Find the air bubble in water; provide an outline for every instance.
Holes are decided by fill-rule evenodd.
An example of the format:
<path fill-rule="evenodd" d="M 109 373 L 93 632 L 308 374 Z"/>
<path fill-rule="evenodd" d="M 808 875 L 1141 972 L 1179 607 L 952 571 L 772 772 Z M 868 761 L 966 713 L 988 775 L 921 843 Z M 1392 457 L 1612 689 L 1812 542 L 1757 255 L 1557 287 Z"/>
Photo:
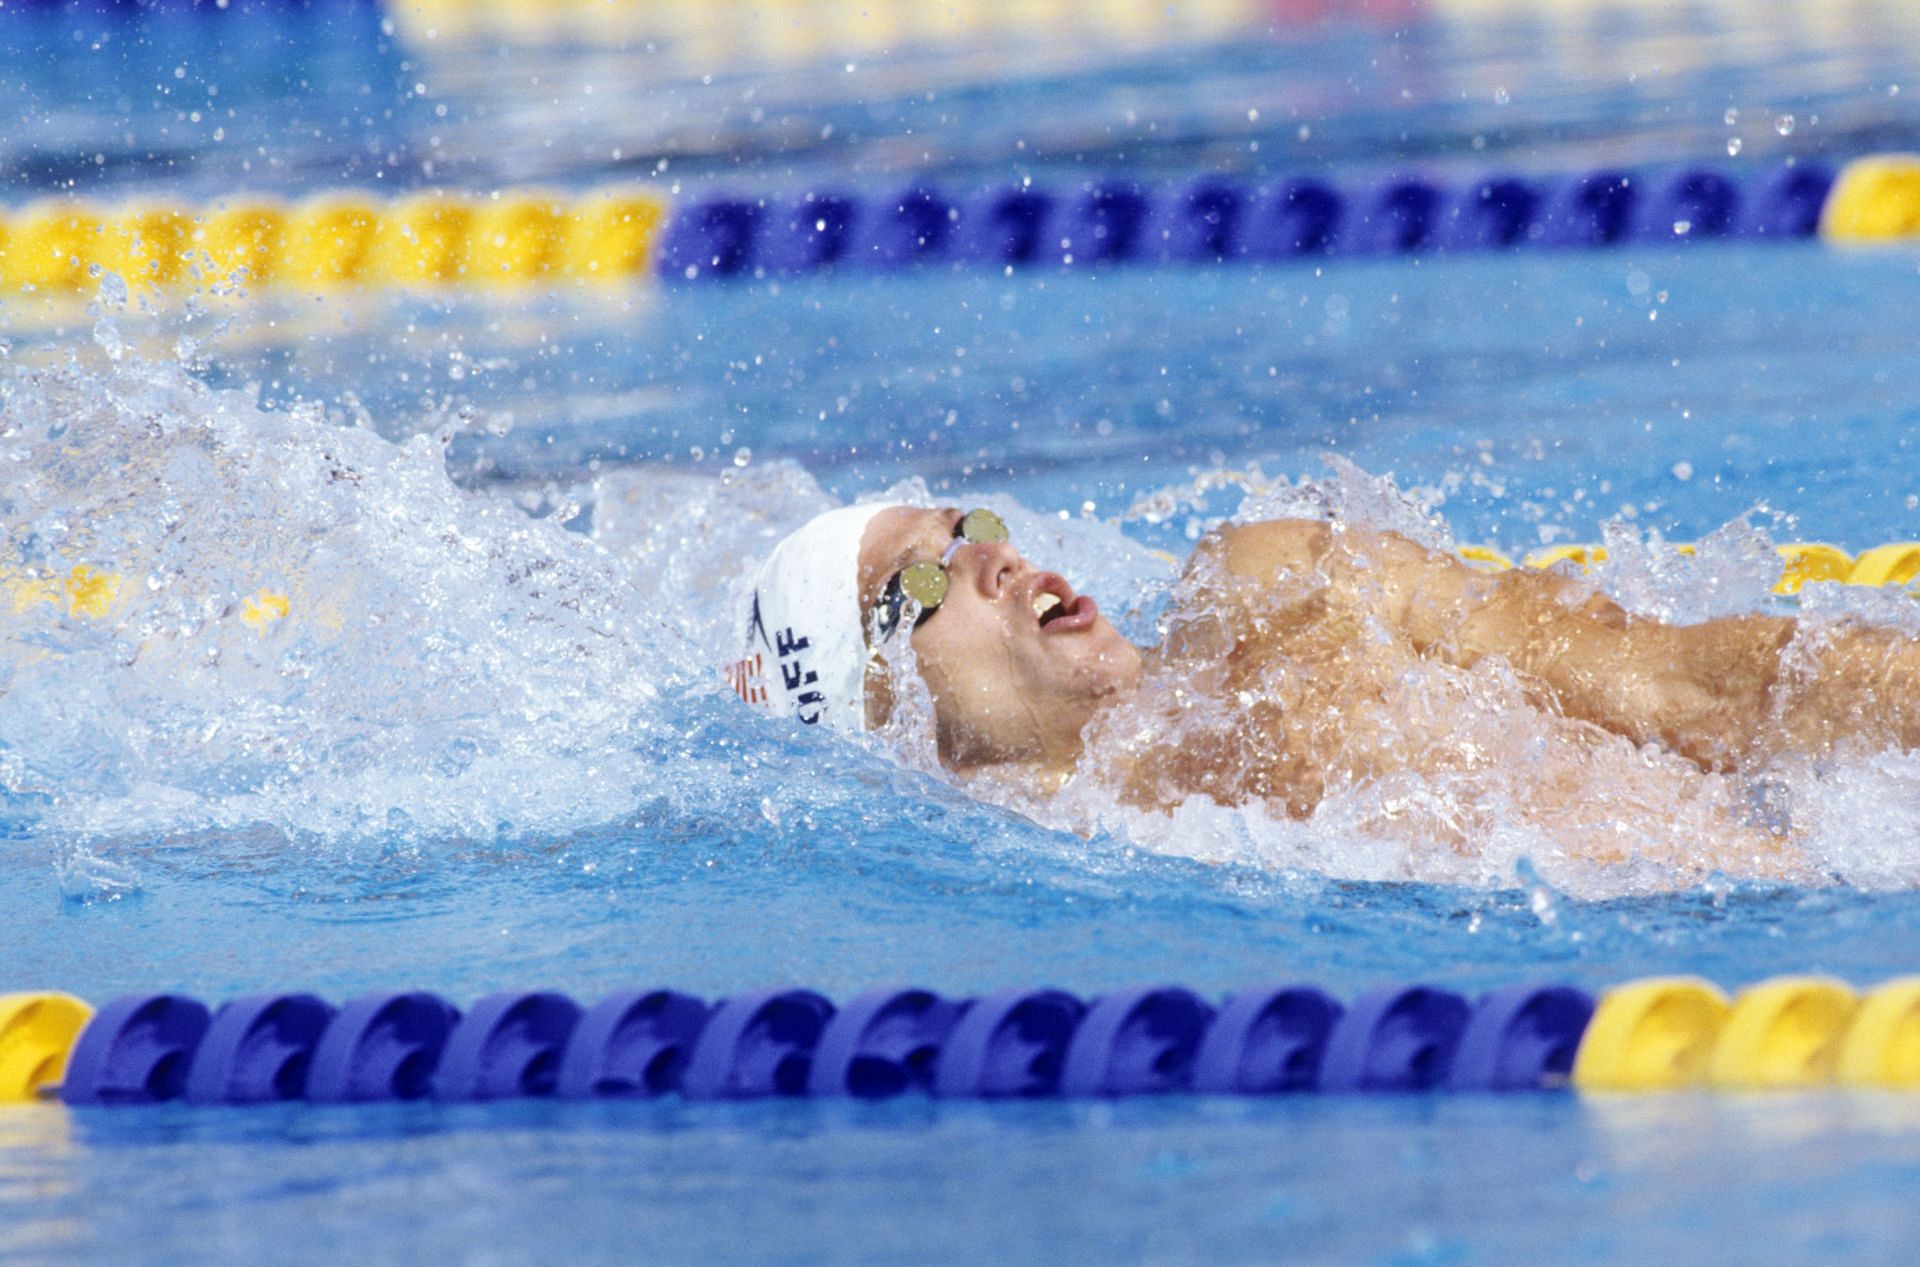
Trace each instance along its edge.
<path fill-rule="evenodd" d="M 1779 116 L 1775 122 L 1775 129 L 1778 134 L 1784 137 L 1792 134 L 1796 126 L 1795 116 L 1789 113 Z"/>
<path fill-rule="evenodd" d="M 1738 137 L 1733 137 L 1728 140 L 1726 148 L 1729 156 L 1738 156 L 1743 147 L 1742 139 Z"/>
<path fill-rule="evenodd" d="M 1740 115 L 1738 109 L 1729 107 L 1725 112 L 1723 116 L 1723 121 L 1725 125 L 1731 127 L 1737 125 Z"/>

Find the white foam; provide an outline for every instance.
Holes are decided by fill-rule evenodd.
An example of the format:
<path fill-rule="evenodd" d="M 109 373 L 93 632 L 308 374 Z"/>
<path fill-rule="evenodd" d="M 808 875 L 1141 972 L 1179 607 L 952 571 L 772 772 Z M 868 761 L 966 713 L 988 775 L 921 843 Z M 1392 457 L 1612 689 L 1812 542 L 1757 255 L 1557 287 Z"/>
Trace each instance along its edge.
<path fill-rule="evenodd" d="M 662 694 L 687 691 L 704 669 L 701 656 L 655 611 L 620 560 L 551 521 L 536 522 L 502 501 L 459 491 L 446 476 L 440 444 L 425 435 L 394 445 L 369 431 L 328 425 L 317 410 L 263 411 L 244 392 L 211 390 L 176 365 L 124 357 L 16 373 L 4 386 L 0 455 L 0 563 L 12 589 L 0 602 L 0 782 L 39 805 L 39 829 L 83 840 L 268 822 L 290 834 L 351 835 L 386 831 L 398 813 L 419 833 L 489 837 L 505 822 L 533 832 L 604 820 L 630 810 L 647 763 L 634 754 L 670 731 Z M 117 580 L 117 595 L 103 614 L 73 613 L 64 601 L 33 601 L 81 566 Z"/>

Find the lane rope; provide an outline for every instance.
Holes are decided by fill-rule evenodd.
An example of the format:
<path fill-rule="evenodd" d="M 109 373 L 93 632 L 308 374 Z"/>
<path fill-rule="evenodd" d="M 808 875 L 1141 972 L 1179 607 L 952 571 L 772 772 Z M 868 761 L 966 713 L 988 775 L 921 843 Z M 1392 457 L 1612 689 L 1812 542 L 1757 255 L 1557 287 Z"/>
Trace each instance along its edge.
<path fill-rule="evenodd" d="M 1148 264 L 1262 264 L 1336 257 L 1420 256 L 1458 252 L 1689 244 L 1714 240 L 1799 240 L 1815 235 L 1853 245 L 1920 240 L 1920 156 L 1887 155 L 1855 160 L 1838 173 L 1814 161 L 1758 173 L 1701 166 L 1645 175 L 1622 169 L 1540 176 L 1494 174 L 1453 182 L 1418 176 L 1359 182 L 1307 176 L 1261 184 L 1215 175 L 1156 185 L 1118 178 L 957 192 L 928 177 L 882 192 L 824 188 L 785 194 L 674 198 L 656 187 L 624 187 L 571 196 L 529 188 L 474 194 L 432 189 L 385 202 L 354 191 L 323 193 L 295 203 L 241 194 L 201 208 L 147 200 L 109 207 L 71 198 L 45 199 L 0 213 L 0 294 L 92 294 L 100 270 L 115 272 L 136 292 L 219 290 L 237 280 L 248 289 L 453 288 L 522 292 L 535 288 L 630 283 L 655 274 L 676 282 L 774 278 L 835 270 L 1088 268 Z"/>
<path fill-rule="evenodd" d="M 1421 983 L 1381 986 L 1343 1002 L 1309 984 L 1285 983 L 1238 991 L 1215 1003 L 1179 985 L 1142 986 L 1089 998 L 1040 987 L 955 999 L 918 987 L 872 990 L 839 1006 L 815 990 L 774 988 L 710 1001 L 669 989 L 621 991 L 588 1006 L 554 991 L 493 993 L 462 1010 L 435 993 L 372 993 L 340 1007 L 307 993 L 247 995 L 214 1009 L 184 994 L 132 994 L 93 1009 L 58 992 L 0 995 L 0 1100 L 58 1099 L 69 1105 L 228 1104 L 644 1098 L 675 1094 L 690 1100 L 802 1097 L 881 1099 L 914 1092 L 939 1098 L 1127 1097 L 1136 1095 L 1421 1092 L 1768 1090 L 1847 1086 L 1920 1090 L 1920 977 L 1898 978 L 1862 994 L 1833 977 L 1787 976 L 1759 982 L 1732 998 L 1696 977 L 1640 978 L 1594 996 L 1563 984 L 1515 984 L 1477 997 Z"/>

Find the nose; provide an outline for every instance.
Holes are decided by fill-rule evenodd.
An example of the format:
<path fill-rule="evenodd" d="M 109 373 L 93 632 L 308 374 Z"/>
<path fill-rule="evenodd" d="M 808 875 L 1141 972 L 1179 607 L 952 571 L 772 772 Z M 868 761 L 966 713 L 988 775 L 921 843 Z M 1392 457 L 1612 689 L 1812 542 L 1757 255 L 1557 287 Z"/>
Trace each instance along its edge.
<path fill-rule="evenodd" d="M 1020 554 L 1006 541 L 978 543 L 962 543 L 954 553 L 954 570 L 985 599 L 996 600 L 1012 581 L 1028 566 Z"/>

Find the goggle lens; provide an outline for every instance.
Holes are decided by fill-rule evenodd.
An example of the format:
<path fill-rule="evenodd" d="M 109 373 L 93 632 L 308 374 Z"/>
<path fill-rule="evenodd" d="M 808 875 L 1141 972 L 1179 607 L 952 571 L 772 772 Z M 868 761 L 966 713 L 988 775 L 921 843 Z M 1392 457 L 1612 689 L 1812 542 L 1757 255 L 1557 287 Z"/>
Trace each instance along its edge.
<path fill-rule="evenodd" d="M 938 562 L 927 560 L 911 564 L 898 575 L 898 588 L 905 596 L 918 604 L 923 613 L 930 612 L 941 604 L 949 591 L 950 579 L 946 567 Z"/>
<path fill-rule="evenodd" d="M 978 544 L 1008 541 L 1010 537 L 1008 528 L 999 515 L 987 508 L 977 508 L 964 515 L 957 535 L 969 543 Z"/>

